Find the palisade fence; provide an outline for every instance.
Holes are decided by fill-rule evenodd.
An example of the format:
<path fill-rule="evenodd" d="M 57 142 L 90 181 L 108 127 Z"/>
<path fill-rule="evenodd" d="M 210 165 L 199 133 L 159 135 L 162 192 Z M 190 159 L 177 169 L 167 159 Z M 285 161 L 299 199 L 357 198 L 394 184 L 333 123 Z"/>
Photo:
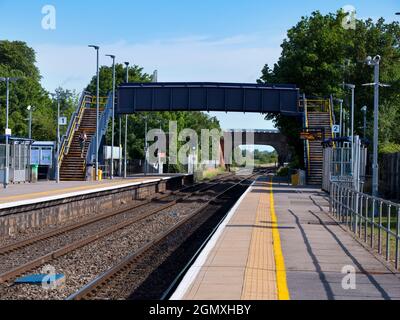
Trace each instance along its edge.
<path fill-rule="evenodd" d="M 400 201 L 400 153 L 395 153 L 391 154 L 385 154 L 380 157 L 380 162 L 379 167 L 380 171 L 379 184 L 379 192 L 382 194 L 384 198 L 391 199 L 396 201 Z"/>
<path fill-rule="evenodd" d="M 330 192 L 330 211 L 336 220 L 353 233 L 372 249 L 384 256 L 387 262 L 394 263 L 396 269 L 399 270 L 400 220 L 400 204 L 364 193 L 364 184 L 366 180 L 367 150 L 356 136 L 353 152 L 354 158 L 352 171 L 351 166 L 351 156 L 352 152 L 350 144 L 346 142 L 333 143 L 326 145 L 324 151 L 324 169 L 323 190 Z M 380 189 L 384 185 L 395 190 L 394 184 L 399 182 L 394 169 L 399 170 L 399 155 L 389 155 L 381 161 L 386 163 L 381 168 L 381 178 L 386 182 L 380 185 Z"/>
<path fill-rule="evenodd" d="M 323 158 L 323 182 L 322 189 L 325 191 L 330 192 L 331 184 L 333 182 L 337 182 L 353 188 L 358 191 L 363 191 L 366 178 L 367 154 L 367 148 L 362 143 L 358 136 L 356 136 L 353 151 L 350 144 L 348 141 L 336 141 L 324 145 Z M 354 156 L 353 169 L 352 168 L 352 150 Z"/>
<path fill-rule="evenodd" d="M 399 270 L 400 221 L 400 204 L 379 198 L 374 197 L 361 192 L 356 191 L 352 188 L 338 182 L 332 182 L 330 193 L 330 211 L 337 220 L 344 225 L 367 244 L 371 248 L 384 256 L 387 262 L 394 263 L 396 269 Z"/>
<path fill-rule="evenodd" d="M 31 173 L 30 166 L 30 146 L 28 145 L 17 143 L 10 143 L 8 147 L 9 153 L 9 183 L 16 183 L 27 182 L 31 180 L 30 173 Z M 5 144 L 0 144 L 0 183 L 4 181 L 5 170 L 6 166 L 6 148 Z"/>

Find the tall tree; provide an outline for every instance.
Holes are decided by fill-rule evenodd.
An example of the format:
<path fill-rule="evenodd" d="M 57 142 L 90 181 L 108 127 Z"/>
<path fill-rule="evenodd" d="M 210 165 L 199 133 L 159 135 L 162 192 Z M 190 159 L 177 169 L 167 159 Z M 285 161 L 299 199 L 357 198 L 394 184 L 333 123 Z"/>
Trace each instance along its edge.
<path fill-rule="evenodd" d="M 400 108 L 400 97 L 399 93 L 400 85 L 400 27 L 398 22 L 386 23 L 382 18 L 374 23 L 371 18 L 365 21 L 357 20 L 355 29 L 344 28 L 342 23 L 346 14 L 339 10 L 336 14 L 323 15 L 317 11 L 306 17 L 302 17 L 299 23 L 288 31 L 287 37 L 282 44 L 282 53 L 278 61 L 272 69 L 267 65 L 262 70 L 261 82 L 278 83 L 294 83 L 308 96 L 329 97 L 330 93 L 339 98 L 344 98 L 348 109 L 350 104 L 349 93 L 342 86 L 343 82 L 356 84 L 356 126 L 357 133 L 362 134 L 362 119 L 360 110 L 364 105 L 368 105 L 368 123 L 372 123 L 373 89 L 361 85 L 373 81 L 373 69 L 365 64 L 365 60 L 368 55 L 374 56 L 378 54 L 382 56 L 381 73 L 381 81 L 393 85 L 390 89 L 381 89 L 381 104 L 386 105 L 398 115 Z M 290 137 L 291 144 L 297 149 L 298 158 L 302 158 L 302 150 L 298 135 L 298 130 L 302 126 L 301 122 L 278 115 L 269 114 L 266 118 L 274 120 L 277 126 Z M 391 121 L 381 122 L 381 131 L 392 131 L 395 118 Z M 387 142 L 385 136 L 381 134 L 381 143 Z M 400 144 L 400 140 L 390 141 Z M 395 134 L 390 134 L 390 138 L 394 138 Z"/>
<path fill-rule="evenodd" d="M 40 83 L 41 78 L 40 73 L 35 64 L 36 58 L 34 50 L 27 46 L 26 42 L 1 40 L 0 43 L 0 77 L 16 77 L 20 79 L 17 82 L 10 85 L 10 97 L 9 126 L 15 136 L 28 137 L 28 113 L 27 106 L 30 105 L 34 107 L 33 120 L 33 138 L 40 140 L 54 140 L 56 133 L 56 114 L 51 99 L 48 94 L 42 87 Z M 0 83 L 0 131 L 2 135 L 5 128 L 5 122 L 6 112 L 5 108 L 6 102 L 6 87 L 4 83 Z"/>

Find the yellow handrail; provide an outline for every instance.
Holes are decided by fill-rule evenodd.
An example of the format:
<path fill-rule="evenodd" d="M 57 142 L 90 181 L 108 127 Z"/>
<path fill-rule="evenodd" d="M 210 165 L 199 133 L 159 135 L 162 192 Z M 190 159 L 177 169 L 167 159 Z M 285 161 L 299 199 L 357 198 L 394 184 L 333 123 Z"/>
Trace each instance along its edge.
<path fill-rule="evenodd" d="M 307 159 L 308 173 L 309 175 L 311 171 L 310 158 L 310 147 L 309 142 L 310 141 L 306 140 L 307 148 Z M 306 122 L 305 124 L 306 126 L 307 129 L 309 124 L 308 121 L 308 100 L 305 100 L 304 103 L 305 120 Z"/>
<path fill-rule="evenodd" d="M 329 109 L 330 119 L 330 123 L 332 129 L 333 127 L 333 106 L 331 104 L 330 100 L 328 100 Z M 333 131 L 331 129 L 331 135 L 334 140 L 335 137 Z"/>
<path fill-rule="evenodd" d="M 80 124 L 85 107 L 88 98 L 92 98 L 90 96 L 86 95 L 85 95 L 82 100 L 77 117 L 75 117 L 71 126 L 71 129 L 68 136 L 62 145 L 60 151 L 58 159 L 59 163 L 60 168 L 65 154 L 65 149 L 70 147 L 75 132 L 76 124 Z"/>
<path fill-rule="evenodd" d="M 106 106 L 107 105 L 108 97 L 99 97 L 99 106 L 102 107 Z M 91 101 L 91 107 L 95 107 L 97 103 L 97 98 L 96 96 L 92 96 Z"/>
<path fill-rule="evenodd" d="M 309 111 L 313 110 L 315 112 L 316 109 L 316 112 L 325 112 L 329 111 L 329 100 L 317 99 L 310 99 L 312 100 L 307 100 L 308 106 Z"/>

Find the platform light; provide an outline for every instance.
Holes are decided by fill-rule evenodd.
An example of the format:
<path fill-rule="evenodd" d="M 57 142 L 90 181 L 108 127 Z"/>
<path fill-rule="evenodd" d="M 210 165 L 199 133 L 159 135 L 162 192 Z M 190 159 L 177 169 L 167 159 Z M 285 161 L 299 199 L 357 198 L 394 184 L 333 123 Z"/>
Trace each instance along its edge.
<path fill-rule="evenodd" d="M 5 166 L 4 179 L 4 183 L 3 181 L 4 188 L 7 188 L 9 183 L 9 142 L 8 144 L 9 138 L 9 91 L 10 83 L 18 81 L 21 78 L 11 77 L 0 77 L 0 81 L 6 83 L 6 111 L 5 142 L 5 153 L 6 151 L 5 160 Z"/>
<path fill-rule="evenodd" d="M 379 87 L 389 87 L 387 85 L 380 83 L 380 69 L 381 55 L 376 55 L 373 59 L 370 55 L 366 58 L 365 63 L 369 66 L 374 67 L 374 82 L 372 83 L 365 84 L 362 86 L 374 86 L 374 126 L 373 149 L 373 161 L 372 170 L 373 168 L 372 195 L 377 197 L 379 193 L 379 173 L 378 158 L 379 128 L 378 130 L 379 122 Z"/>
<path fill-rule="evenodd" d="M 114 177 L 114 145 L 115 125 L 115 97 L 116 79 L 115 60 L 116 56 L 114 55 L 109 55 L 109 54 L 105 56 L 107 56 L 111 58 L 112 59 L 113 79 L 112 103 L 112 142 L 111 161 L 111 166 L 110 179 L 112 180 Z"/>
<path fill-rule="evenodd" d="M 29 111 L 29 115 L 28 132 L 28 138 L 31 139 L 32 137 L 32 114 L 33 108 L 30 104 L 27 108 L 28 113 Z"/>
<path fill-rule="evenodd" d="M 125 138 L 124 149 L 124 178 L 127 178 L 127 144 L 128 126 L 128 116 L 126 113 L 125 118 L 125 135 L 124 140 Z M 126 70 L 126 83 L 129 83 L 129 67 L 130 63 L 129 62 L 125 62 Z"/>
<path fill-rule="evenodd" d="M 99 94 L 99 53 L 100 47 L 96 45 L 91 45 L 87 46 L 96 50 L 97 58 L 97 70 L 96 75 L 97 79 L 96 90 L 96 142 L 95 163 L 95 172 L 96 170 L 95 176 L 97 182 L 99 179 L 98 171 L 99 169 L 98 148 L 99 146 L 99 100 L 100 99 Z"/>
<path fill-rule="evenodd" d="M 363 114 L 363 134 L 365 140 L 366 137 L 366 122 L 367 110 L 367 106 L 363 106 L 361 110 Z"/>
<path fill-rule="evenodd" d="M 351 91 L 352 96 L 351 107 L 351 172 L 353 180 L 354 185 L 355 185 L 354 176 L 354 118 L 355 98 L 355 90 L 356 86 L 353 84 L 348 84 L 344 83 L 344 87 L 350 89 Z M 355 187 L 358 189 L 358 186 Z"/>

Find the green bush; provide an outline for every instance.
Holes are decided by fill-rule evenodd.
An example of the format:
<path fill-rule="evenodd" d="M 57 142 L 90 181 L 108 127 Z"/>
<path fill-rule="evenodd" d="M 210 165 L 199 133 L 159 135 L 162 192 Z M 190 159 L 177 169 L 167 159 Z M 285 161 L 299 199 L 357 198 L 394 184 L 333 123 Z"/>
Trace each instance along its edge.
<path fill-rule="evenodd" d="M 400 152 L 400 146 L 399 144 L 388 142 L 390 143 L 384 143 L 380 145 L 379 149 L 379 153 L 383 154 L 387 154 L 396 153 Z"/>
<path fill-rule="evenodd" d="M 290 174 L 289 173 L 290 168 L 288 167 L 283 167 L 279 169 L 277 173 L 277 176 L 282 177 L 286 177 Z"/>

